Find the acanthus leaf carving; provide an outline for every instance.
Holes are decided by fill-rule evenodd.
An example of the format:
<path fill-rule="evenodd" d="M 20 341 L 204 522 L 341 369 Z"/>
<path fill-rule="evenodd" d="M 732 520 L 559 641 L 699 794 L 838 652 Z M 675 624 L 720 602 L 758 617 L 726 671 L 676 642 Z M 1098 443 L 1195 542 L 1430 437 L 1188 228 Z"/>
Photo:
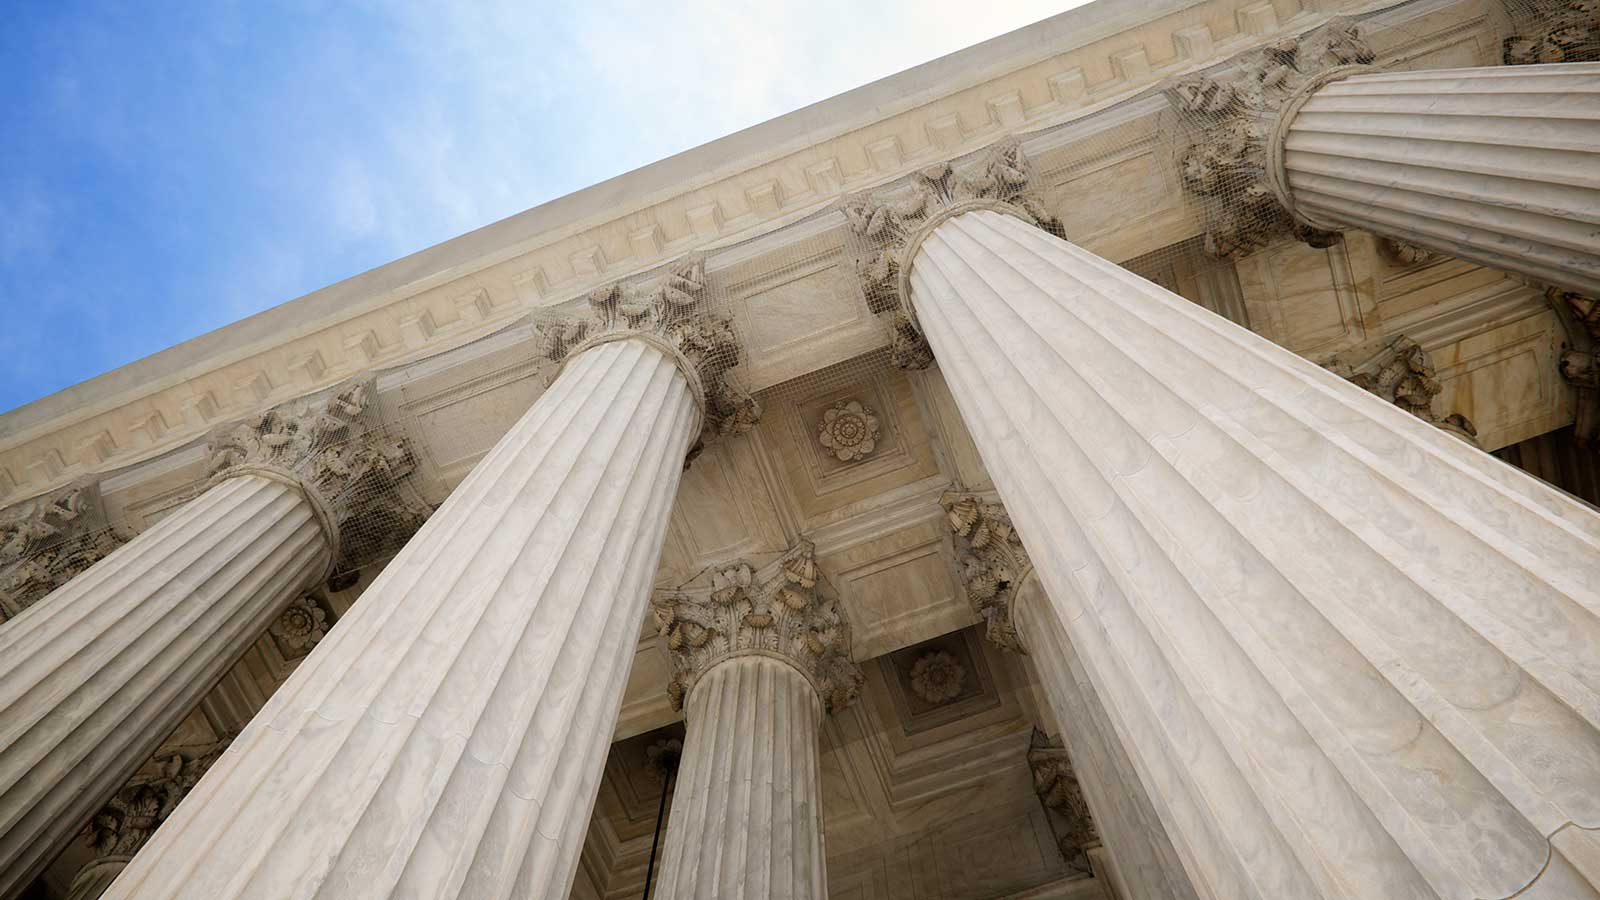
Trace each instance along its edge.
<path fill-rule="evenodd" d="M 1013 605 L 1019 588 L 1032 569 L 1032 564 L 1004 506 L 997 499 L 981 494 L 947 490 L 940 498 L 940 505 L 945 510 L 948 524 L 957 539 L 958 561 L 968 600 L 974 611 L 984 619 L 988 638 L 1002 648 L 1021 653 L 1023 648 L 1015 626 Z"/>
<path fill-rule="evenodd" d="M 1206 251 L 1219 258 L 1239 258 L 1262 249 L 1284 233 L 1321 249 L 1337 243 L 1341 235 L 1299 223 L 1270 188 L 1268 146 L 1274 119 L 1294 93 L 1312 84 L 1315 77 L 1335 67 L 1369 64 L 1375 56 L 1350 20 L 1336 19 L 1303 36 L 1289 38 L 1239 56 L 1224 73 L 1204 73 L 1183 78 L 1166 86 L 1168 99 L 1195 133 L 1195 140 L 1179 161 L 1184 188 L 1204 199 L 1207 216 Z"/>
<path fill-rule="evenodd" d="M 633 333 L 651 336 L 673 347 L 693 370 L 703 394 L 705 417 L 700 438 L 688 456 L 693 459 L 712 438 L 748 433 L 759 422 L 762 411 L 758 400 L 729 376 L 743 355 L 729 315 L 709 309 L 704 255 L 692 254 L 673 263 L 660 278 L 647 285 L 621 281 L 597 289 L 590 293 L 588 317 L 558 317 L 538 322 L 542 357 L 561 364 L 575 351 L 602 340 L 621 338 Z"/>
<path fill-rule="evenodd" d="M 1460 414 L 1440 415 L 1435 409 L 1435 399 L 1443 390 L 1428 353 L 1412 339 L 1401 335 L 1385 343 L 1360 345 L 1340 353 L 1325 363 L 1324 367 L 1373 394 L 1475 446 L 1477 430 L 1466 417 Z"/>
<path fill-rule="evenodd" d="M 409 487 L 407 480 L 419 463 L 409 441 L 385 431 L 368 411 L 375 394 L 371 378 L 349 381 L 323 394 L 292 401 L 212 432 L 208 440 L 208 471 L 212 484 L 241 473 L 267 471 L 290 477 L 298 483 L 336 526 L 339 546 L 332 573 L 349 571 L 392 554 L 418 529 L 431 510 Z"/>
<path fill-rule="evenodd" d="M 827 712 L 839 711 L 857 698 L 865 679 L 850 655 L 850 627 L 835 599 L 821 590 L 813 545 L 802 541 L 774 562 L 757 569 L 742 561 L 712 570 L 709 586 L 663 592 L 651 598 L 654 614 L 673 663 L 674 676 L 667 689 L 674 709 L 682 709 L 689 693 L 703 674 L 722 661 L 744 655 L 768 655 L 789 661 L 812 682 Z"/>
<path fill-rule="evenodd" d="M 109 554 L 124 542 L 124 537 L 105 527 L 96 484 L 80 483 L 0 510 L 0 623 L 15 616 Z"/>
<path fill-rule="evenodd" d="M 1084 874 L 1093 874 L 1088 852 L 1100 844 L 1099 834 L 1068 753 L 1058 739 L 1052 739 L 1035 728 L 1026 755 L 1033 778 L 1035 790 L 1042 804 L 1049 813 L 1060 851 L 1069 867 Z"/>
<path fill-rule="evenodd" d="M 1593 61 L 1600 60 L 1600 0 L 1537 0 L 1526 7 L 1514 10 L 1513 17 L 1525 20 L 1525 26 L 1503 40 L 1503 60 L 1506 65 L 1519 65 Z"/>
<path fill-rule="evenodd" d="M 164 746 L 96 813 L 84 829 L 83 837 L 99 857 L 132 855 L 138 851 L 228 747 L 230 738 L 205 744 Z"/>
<path fill-rule="evenodd" d="M 977 162 L 960 168 L 944 162 L 912 174 L 905 183 L 893 189 L 844 196 L 840 208 L 846 220 L 853 262 L 869 311 L 889 317 L 891 364 L 903 369 L 924 369 L 933 363 L 933 354 L 915 320 L 909 297 L 902 297 L 901 275 L 912 261 L 906 254 L 915 252 L 912 238 L 942 211 L 969 201 L 988 201 L 999 205 L 1057 237 L 1064 237 L 1063 226 L 1034 194 L 1032 166 L 1018 139 L 1010 136 L 989 147 Z"/>

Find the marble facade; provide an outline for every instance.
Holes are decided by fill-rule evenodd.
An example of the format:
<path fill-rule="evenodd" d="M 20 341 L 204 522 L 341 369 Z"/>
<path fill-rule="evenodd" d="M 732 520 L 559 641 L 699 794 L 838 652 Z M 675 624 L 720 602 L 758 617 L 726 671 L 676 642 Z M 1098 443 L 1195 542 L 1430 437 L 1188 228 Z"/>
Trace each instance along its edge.
<path fill-rule="evenodd" d="M 560 199 L 0 416 L 0 897 L 638 897 L 653 863 L 653 897 L 891 898 L 1600 897 L 1600 701 L 1597 490 L 1600 78 L 1579 12 L 1466 0 L 1399 2 L 1101 1 Z"/>

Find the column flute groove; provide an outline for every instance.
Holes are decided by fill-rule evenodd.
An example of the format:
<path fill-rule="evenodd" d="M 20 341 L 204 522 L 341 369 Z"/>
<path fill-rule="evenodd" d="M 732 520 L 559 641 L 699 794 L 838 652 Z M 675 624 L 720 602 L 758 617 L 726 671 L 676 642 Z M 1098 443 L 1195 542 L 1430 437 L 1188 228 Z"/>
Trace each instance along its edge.
<path fill-rule="evenodd" d="M 723 414 L 741 402 L 721 376 L 739 357 L 725 319 L 671 305 L 663 292 L 637 298 L 649 312 L 619 316 L 625 286 L 595 293 L 592 321 L 544 323 L 544 353 L 563 364 L 549 389 L 484 459 L 368 589 L 368 594 L 281 689 L 114 884 L 106 897 L 562 897 L 570 887 L 685 457 L 705 432 L 736 433 Z M 693 385 L 735 399 L 716 409 Z M 745 394 L 741 414 L 752 423 L 757 409 Z"/>
<path fill-rule="evenodd" d="M 982 209 L 951 217 L 924 241 L 911 278 L 921 324 L 1024 535 L 1047 534 L 1055 541 L 1030 549 L 1052 596 L 1082 594 L 1086 607 L 1068 626 L 1114 711 L 1151 717 L 1128 745 L 1189 749 L 1142 765 L 1169 803 L 1169 827 L 1201 879 L 1240 896 L 1510 896 L 1538 879 L 1554 842 L 1559 868 L 1582 866 L 1587 838 L 1563 831 L 1563 822 L 1600 825 L 1591 787 L 1600 783 L 1598 600 L 1578 577 L 1600 549 L 1600 526 L 1592 514 L 1337 378 L 1011 216 Z M 1442 773 L 1449 787 L 1418 783 L 1417 769 Z M 1481 854 L 1475 835 L 1494 835 L 1495 854 Z M 1266 745 L 1237 743 L 1242 734 L 1273 736 Z M 1127 689 L 1171 686 L 1136 701 Z M 1217 849 L 1232 866 L 1205 861 Z M 1115 660 L 1143 660 L 1143 672 Z"/>
<path fill-rule="evenodd" d="M 670 592 L 655 598 L 656 617 L 675 664 L 671 695 L 684 711 L 688 726 L 657 885 L 661 900 L 820 898 L 826 897 L 818 744 L 823 715 L 851 701 L 860 690 L 862 675 L 849 658 L 849 629 L 834 599 L 819 593 L 813 546 L 803 542 L 758 571 L 745 562 L 724 566 L 713 573 L 710 586 Z"/>
<path fill-rule="evenodd" d="M 321 397 L 295 402 L 211 434 L 209 448 L 215 482 L 209 489 L 26 609 L 0 633 L 0 897 L 20 891 L 146 758 L 289 602 L 328 573 L 338 553 L 333 541 L 337 519 L 361 514 L 345 491 L 357 486 L 368 495 L 386 489 L 409 471 L 410 457 L 404 447 L 369 433 L 362 416 L 369 386 L 358 382 Z M 257 474 L 263 464 L 288 474 Z"/>

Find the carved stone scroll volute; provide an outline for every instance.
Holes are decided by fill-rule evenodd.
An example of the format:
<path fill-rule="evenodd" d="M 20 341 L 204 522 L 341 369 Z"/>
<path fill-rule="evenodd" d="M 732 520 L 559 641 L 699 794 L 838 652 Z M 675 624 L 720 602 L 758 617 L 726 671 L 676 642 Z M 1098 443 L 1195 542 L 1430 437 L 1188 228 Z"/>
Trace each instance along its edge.
<path fill-rule="evenodd" d="M 759 402 L 730 377 L 730 371 L 741 363 L 742 350 L 729 316 L 710 307 L 704 256 L 694 253 L 675 262 L 655 281 L 642 284 L 619 282 L 596 289 L 589 296 L 590 314 L 586 317 L 560 317 L 537 323 L 543 358 L 560 364 L 582 348 L 638 334 L 661 342 L 678 354 L 701 395 L 705 416 L 700 439 L 689 454 L 691 461 L 713 438 L 747 433 L 759 422 L 762 412 Z"/>
<path fill-rule="evenodd" d="M 121 545 L 125 538 L 108 527 L 101 507 L 97 483 L 79 483 L 31 500 L 0 510 L 0 623 L 15 616 L 93 565 Z"/>
<path fill-rule="evenodd" d="M 1033 169 L 1019 140 L 1011 136 L 989 147 L 978 161 L 958 168 L 946 162 L 921 170 L 896 187 L 876 192 L 846 195 L 840 203 L 848 226 L 849 248 L 868 308 L 875 314 L 889 316 L 891 363 L 902 369 L 924 369 L 933 363 L 933 354 L 916 323 L 909 297 L 905 295 L 904 277 L 916 250 L 916 236 L 939 219 L 941 213 L 971 201 L 989 201 L 1057 236 L 1065 237 L 1060 221 L 1050 214 L 1033 190 Z"/>
<path fill-rule="evenodd" d="M 394 553 L 422 523 L 431 511 L 407 482 L 419 463 L 410 442 L 387 431 L 368 410 L 376 398 L 372 379 L 359 379 L 339 386 L 325 394 L 286 403 L 211 433 L 208 444 L 208 471 L 213 482 L 240 474 L 253 473 L 294 483 L 304 491 L 338 550 L 329 574 L 348 571 Z"/>
<path fill-rule="evenodd" d="M 1100 845 L 1100 837 L 1068 753 L 1061 742 L 1035 729 L 1026 755 L 1033 778 L 1034 788 L 1049 815 L 1062 857 L 1072 870 L 1085 874 L 1093 874 L 1089 851 Z"/>
<path fill-rule="evenodd" d="M 988 638 L 1002 648 L 1021 653 L 1023 648 L 1014 623 L 1013 607 L 1019 588 L 1032 570 L 1032 564 L 1004 506 L 993 496 L 948 490 L 939 500 L 956 540 L 959 565 L 968 600 L 974 611 L 984 619 Z"/>
<path fill-rule="evenodd" d="M 1306 35 L 1289 38 L 1240 56 L 1222 71 L 1189 76 L 1167 85 L 1166 95 L 1195 139 L 1178 161 L 1185 189 L 1202 198 L 1207 217 L 1206 252 L 1221 258 L 1237 258 L 1253 253 L 1286 233 L 1319 249 L 1339 242 L 1340 235 L 1298 223 L 1274 191 L 1270 181 L 1268 144 L 1272 137 L 1274 119 L 1296 93 L 1314 85 L 1332 69 L 1369 64 L 1375 56 L 1349 20 L 1335 19 Z"/>
<path fill-rule="evenodd" d="M 813 545 L 803 541 L 776 561 L 758 569 L 742 561 L 713 570 L 710 587 L 668 591 L 651 599 L 659 629 L 673 662 L 674 676 L 668 688 L 674 709 L 682 709 L 686 697 L 703 674 L 722 661 L 746 654 L 773 656 L 789 661 L 809 679 L 830 714 L 850 704 L 859 694 L 865 679 L 850 655 L 850 627 L 835 598 L 820 590 Z"/>
<path fill-rule="evenodd" d="M 1415 341 L 1401 335 L 1385 343 L 1360 345 L 1343 352 L 1326 363 L 1325 367 L 1351 382 L 1476 447 L 1477 430 L 1471 421 L 1459 413 L 1444 415 L 1437 413 L 1435 399 L 1443 390 L 1429 356 Z"/>

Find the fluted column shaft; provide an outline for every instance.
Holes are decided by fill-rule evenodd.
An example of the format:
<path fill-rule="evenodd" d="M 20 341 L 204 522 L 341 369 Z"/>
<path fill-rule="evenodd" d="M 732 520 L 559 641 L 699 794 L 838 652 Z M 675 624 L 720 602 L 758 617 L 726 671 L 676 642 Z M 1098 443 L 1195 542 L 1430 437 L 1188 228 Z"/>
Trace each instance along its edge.
<path fill-rule="evenodd" d="M 193 898 L 564 897 L 571 884 L 686 454 L 701 425 L 696 399 L 671 352 L 643 339 L 619 339 L 576 352 L 554 383 L 450 496 L 218 761 L 107 892 L 107 898 Z"/>
<path fill-rule="evenodd" d="M 37 874 L 179 723 L 289 602 L 326 572 L 332 547 L 303 491 L 287 482 L 251 474 L 226 479 L 183 506 L 0 628 L 0 896 L 13 896 Z"/>
<path fill-rule="evenodd" d="M 1213 898 L 1594 897 L 1600 819 L 1600 601 L 1593 575 L 1600 552 L 1600 516 L 1573 500 L 1285 350 L 1101 259 L 1000 212 L 957 207 L 922 240 L 909 273 L 911 301 L 957 403 L 1088 676 L 1199 892 Z"/>
<path fill-rule="evenodd" d="M 1126 749 L 1118 742 L 1102 705 L 1087 681 L 1059 614 L 1036 578 L 1027 578 L 1011 608 L 1015 627 L 1058 725 L 1098 829 L 1116 871 L 1109 875 L 1124 900 L 1193 900 L 1196 895 L 1156 813 L 1153 800 L 1140 783 Z"/>
<path fill-rule="evenodd" d="M 1287 103 L 1270 146 L 1277 156 L 1271 165 L 1279 195 L 1301 220 L 1321 229 L 1357 228 L 1405 240 L 1468 260 L 1595 296 L 1600 295 L 1600 62 L 1355 74 L 1346 69 L 1328 73 L 1337 79 Z"/>
<path fill-rule="evenodd" d="M 668 900 L 820 900 L 827 896 L 821 823 L 818 745 L 823 706 L 814 687 L 794 665 L 773 657 L 746 654 L 716 664 L 699 679 L 686 700 L 687 733 L 655 897 Z"/>

